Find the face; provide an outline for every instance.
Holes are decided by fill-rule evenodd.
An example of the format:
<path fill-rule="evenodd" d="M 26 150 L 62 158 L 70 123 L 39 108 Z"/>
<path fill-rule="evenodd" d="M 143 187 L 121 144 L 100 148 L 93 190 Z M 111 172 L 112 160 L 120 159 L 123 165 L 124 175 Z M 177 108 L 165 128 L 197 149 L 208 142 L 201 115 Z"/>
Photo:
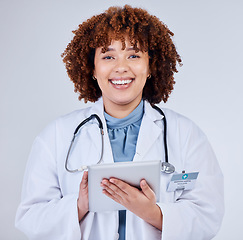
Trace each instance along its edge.
<path fill-rule="evenodd" d="M 109 114 L 114 116 L 113 112 L 117 110 L 128 109 L 131 111 L 140 103 L 142 96 L 144 86 L 147 78 L 149 74 L 149 60 L 148 53 L 140 51 L 136 53 L 129 41 L 125 41 L 126 47 L 123 51 L 122 48 L 122 42 L 113 40 L 108 48 L 108 52 L 102 53 L 102 48 L 97 48 L 95 53 L 94 64 L 95 66 L 94 71 L 94 75 L 102 92 L 102 94 L 105 110 Z"/>

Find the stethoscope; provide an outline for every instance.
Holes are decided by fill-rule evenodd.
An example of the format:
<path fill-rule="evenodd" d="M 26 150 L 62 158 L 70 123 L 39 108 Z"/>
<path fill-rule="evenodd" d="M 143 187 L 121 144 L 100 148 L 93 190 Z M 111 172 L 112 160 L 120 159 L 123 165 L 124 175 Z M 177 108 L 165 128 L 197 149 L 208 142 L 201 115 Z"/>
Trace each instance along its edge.
<path fill-rule="evenodd" d="M 102 162 L 103 154 L 104 140 L 104 136 L 103 125 L 101 120 L 98 115 L 94 114 L 92 114 L 92 115 L 81 122 L 76 128 L 74 132 L 73 137 L 71 141 L 66 158 L 65 164 L 65 168 L 69 173 L 81 172 L 88 169 L 88 167 L 86 166 L 81 166 L 80 168 L 72 170 L 68 168 L 68 161 L 71 150 L 76 137 L 81 127 L 85 125 L 88 122 L 93 119 L 96 119 L 99 125 L 99 127 L 101 135 L 102 146 L 101 147 L 101 155 L 99 161 L 96 163 L 99 164 Z M 153 108 L 157 110 L 163 117 L 164 129 L 164 137 L 163 135 L 164 140 L 165 160 L 165 161 L 161 163 L 161 172 L 168 174 L 175 172 L 175 168 L 170 162 L 169 164 L 168 157 L 167 138 L 167 123 L 165 115 L 163 111 L 158 107 L 154 105 L 153 104 Z"/>

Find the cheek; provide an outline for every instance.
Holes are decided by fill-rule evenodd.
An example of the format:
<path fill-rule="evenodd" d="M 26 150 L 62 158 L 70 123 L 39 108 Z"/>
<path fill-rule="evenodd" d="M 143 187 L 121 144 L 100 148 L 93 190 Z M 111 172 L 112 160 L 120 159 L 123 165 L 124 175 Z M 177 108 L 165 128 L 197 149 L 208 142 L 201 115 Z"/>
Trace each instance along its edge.
<path fill-rule="evenodd" d="M 104 78 L 106 78 L 109 74 L 111 71 L 111 67 L 107 65 L 104 64 L 100 65 L 102 64 L 98 65 L 95 69 L 95 70 L 97 77 Z"/>
<path fill-rule="evenodd" d="M 104 64 L 102 64 L 100 60 L 96 60 L 95 62 L 94 60 L 94 72 L 95 70 L 96 74 L 99 74 L 101 72 L 101 68 L 102 69 Z"/>
<path fill-rule="evenodd" d="M 149 69 L 149 60 L 147 58 L 143 58 L 142 60 L 141 58 L 139 65 L 138 63 L 136 67 L 142 71 L 143 73 L 147 73 Z"/>
<path fill-rule="evenodd" d="M 140 64 L 142 65 L 138 65 L 134 67 L 134 71 L 136 71 L 137 75 L 139 75 L 143 78 L 147 79 L 147 77 L 149 73 L 149 68 L 148 64 Z"/>

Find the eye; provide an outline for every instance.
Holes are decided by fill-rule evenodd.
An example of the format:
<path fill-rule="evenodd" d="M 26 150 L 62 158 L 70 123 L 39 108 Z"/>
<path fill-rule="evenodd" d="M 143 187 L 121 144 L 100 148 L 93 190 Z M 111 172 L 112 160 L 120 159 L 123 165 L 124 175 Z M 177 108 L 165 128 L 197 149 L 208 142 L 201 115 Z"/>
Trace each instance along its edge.
<path fill-rule="evenodd" d="M 103 57 L 103 59 L 107 59 L 108 60 L 113 59 L 113 57 L 108 55 L 108 56 Z"/>
<path fill-rule="evenodd" d="M 132 55 L 128 57 L 132 59 L 139 58 L 140 58 L 140 56 L 135 54 Z"/>

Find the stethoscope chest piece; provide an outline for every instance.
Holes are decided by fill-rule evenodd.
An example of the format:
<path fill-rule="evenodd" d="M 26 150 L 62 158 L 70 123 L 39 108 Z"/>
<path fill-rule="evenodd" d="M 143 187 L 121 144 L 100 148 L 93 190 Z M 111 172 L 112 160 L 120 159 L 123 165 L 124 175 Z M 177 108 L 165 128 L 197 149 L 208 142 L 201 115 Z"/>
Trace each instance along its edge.
<path fill-rule="evenodd" d="M 171 164 L 167 162 L 162 162 L 161 165 L 161 172 L 168 174 L 170 174 L 174 172 L 175 172 L 175 167 Z"/>

